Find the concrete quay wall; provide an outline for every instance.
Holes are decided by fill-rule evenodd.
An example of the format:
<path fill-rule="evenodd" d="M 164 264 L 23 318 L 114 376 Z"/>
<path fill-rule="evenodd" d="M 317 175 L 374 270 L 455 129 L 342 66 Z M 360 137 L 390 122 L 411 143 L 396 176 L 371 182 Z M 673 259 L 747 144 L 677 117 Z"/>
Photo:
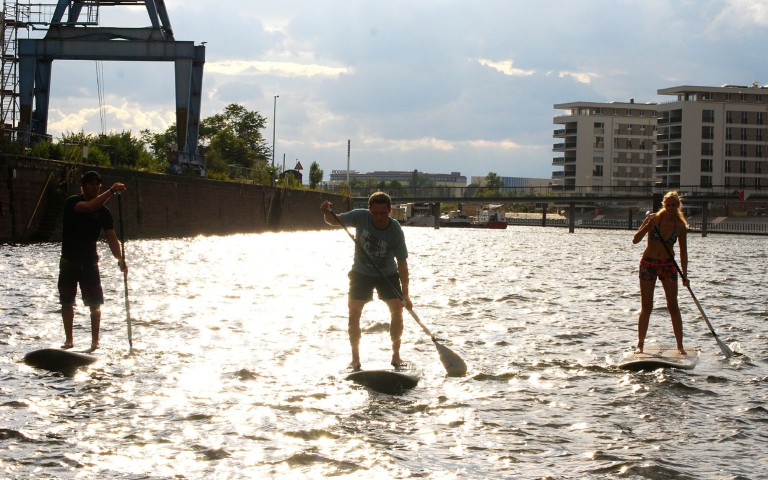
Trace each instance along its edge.
<path fill-rule="evenodd" d="M 326 199 L 332 201 L 338 211 L 344 211 L 349 203 L 347 198 L 334 194 L 316 191 L 279 189 L 265 186 L 172 175 L 150 173 L 12 156 L 0 156 L 0 242 L 31 242 L 60 241 L 63 203 L 68 196 L 79 193 L 81 174 L 89 170 L 96 170 L 102 175 L 103 189 L 118 181 L 127 184 L 127 191 L 118 198 L 110 199 L 107 204 L 115 219 L 115 228 L 119 230 L 119 203 L 122 203 L 122 215 L 126 238 L 154 238 L 280 231 L 316 230 L 326 228 L 319 210 L 320 203 Z"/>

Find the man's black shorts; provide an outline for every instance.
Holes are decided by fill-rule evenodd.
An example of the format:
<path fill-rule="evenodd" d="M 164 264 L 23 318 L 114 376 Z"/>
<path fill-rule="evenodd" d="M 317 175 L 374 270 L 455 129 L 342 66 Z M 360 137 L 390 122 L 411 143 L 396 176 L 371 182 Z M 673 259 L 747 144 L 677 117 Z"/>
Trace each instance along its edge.
<path fill-rule="evenodd" d="M 368 301 L 373 300 L 373 293 L 374 289 L 378 291 L 378 298 L 385 301 L 402 297 L 399 274 L 396 273 L 385 278 L 381 275 L 371 276 L 362 274 L 355 271 L 350 271 L 348 275 L 349 277 L 349 299 Z M 393 292 L 393 287 L 396 289 L 397 293 Z"/>
<path fill-rule="evenodd" d="M 58 281 L 58 285 L 60 304 L 64 306 L 74 306 L 76 298 L 78 283 L 80 287 L 84 305 L 89 306 L 96 306 L 104 303 L 103 290 L 101 284 L 98 264 L 88 265 L 82 265 L 68 261 L 62 258 L 60 261 L 60 269 Z"/>

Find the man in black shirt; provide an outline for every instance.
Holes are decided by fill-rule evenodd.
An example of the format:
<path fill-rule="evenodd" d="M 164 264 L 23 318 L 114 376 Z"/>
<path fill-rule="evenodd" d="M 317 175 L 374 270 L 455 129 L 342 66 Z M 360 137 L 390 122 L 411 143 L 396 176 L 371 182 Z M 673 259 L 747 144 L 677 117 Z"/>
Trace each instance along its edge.
<path fill-rule="evenodd" d="M 126 272 L 127 268 L 121 256 L 120 244 L 114 229 L 112 215 L 104 205 L 114 195 L 126 191 L 126 186 L 121 183 L 115 183 L 107 190 L 101 193 L 101 177 L 96 171 L 88 171 L 81 178 L 81 194 L 70 197 L 65 201 L 62 238 L 62 250 L 58 285 L 65 335 L 65 342 L 61 348 L 68 349 L 73 347 L 73 332 L 74 308 L 78 284 L 80 286 L 83 303 L 90 308 L 91 328 L 92 337 L 91 350 L 99 349 L 99 335 L 101 312 L 100 307 L 104 302 L 98 264 L 97 241 L 102 230 L 103 230 L 113 256 L 117 259 L 121 271 Z"/>

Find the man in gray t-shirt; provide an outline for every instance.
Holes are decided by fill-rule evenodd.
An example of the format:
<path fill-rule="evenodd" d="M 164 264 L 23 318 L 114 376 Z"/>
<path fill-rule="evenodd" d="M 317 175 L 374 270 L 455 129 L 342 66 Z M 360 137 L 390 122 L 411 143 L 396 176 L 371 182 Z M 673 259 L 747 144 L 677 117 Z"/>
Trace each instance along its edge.
<path fill-rule="evenodd" d="M 387 303 L 391 315 L 390 334 L 393 352 L 391 362 L 393 366 L 400 366 L 403 362 L 399 354 L 403 325 L 403 308 L 412 309 L 412 305 L 409 295 L 408 253 L 404 235 L 399 223 L 389 216 L 392 210 L 390 197 L 386 193 L 376 192 L 369 197 L 368 209 L 357 209 L 343 213 L 338 216 L 343 225 L 356 228 L 356 247 L 352 269 L 349 273 L 349 294 L 348 298 L 349 318 L 348 332 L 352 351 L 352 361 L 348 368 L 355 370 L 361 369 L 359 346 L 361 336 L 360 321 L 364 305 L 373 298 L 373 291 L 377 290 L 379 298 Z M 321 206 L 325 222 L 331 225 L 340 225 L 330 210 L 331 206 L 330 202 L 324 201 Z"/>

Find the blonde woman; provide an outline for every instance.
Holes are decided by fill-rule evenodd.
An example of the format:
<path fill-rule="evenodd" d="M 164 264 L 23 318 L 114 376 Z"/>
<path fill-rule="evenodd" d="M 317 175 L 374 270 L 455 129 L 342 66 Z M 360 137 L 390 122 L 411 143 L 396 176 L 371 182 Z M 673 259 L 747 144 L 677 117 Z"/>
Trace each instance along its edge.
<path fill-rule="evenodd" d="M 633 237 L 633 244 L 638 244 L 647 234 L 648 240 L 639 266 L 639 279 L 641 294 L 641 309 L 638 321 L 638 338 L 637 353 L 642 352 L 652 310 L 654 293 L 657 278 L 661 281 L 665 294 L 668 310 L 670 314 L 678 351 L 682 354 L 687 354 L 683 345 L 683 332 L 682 319 L 678 303 L 678 276 L 674 258 L 674 244 L 679 243 L 680 266 L 684 277 L 684 285 L 687 286 L 687 235 L 688 224 L 682 212 L 682 206 L 679 194 L 674 190 L 664 196 L 661 207 L 657 213 L 648 215 Z"/>

